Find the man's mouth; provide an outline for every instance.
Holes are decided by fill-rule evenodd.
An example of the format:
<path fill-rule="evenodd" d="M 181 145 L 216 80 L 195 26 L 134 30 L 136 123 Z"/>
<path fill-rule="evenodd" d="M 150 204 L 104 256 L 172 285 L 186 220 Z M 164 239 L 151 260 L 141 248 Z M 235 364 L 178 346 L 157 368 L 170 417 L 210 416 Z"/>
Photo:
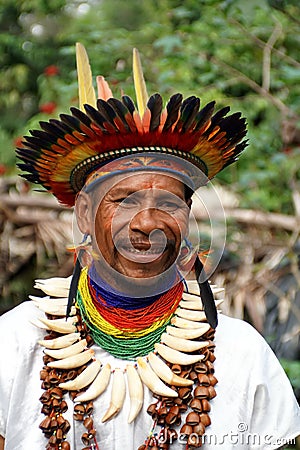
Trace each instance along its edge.
<path fill-rule="evenodd" d="M 144 263 L 148 263 L 152 262 L 156 260 L 163 255 L 169 246 L 164 243 L 135 242 L 126 243 L 128 244 L 123 243 L 117 246 L 116 247 L 118 251 L 121 255 L 127 259 L 135 262 Z"/>

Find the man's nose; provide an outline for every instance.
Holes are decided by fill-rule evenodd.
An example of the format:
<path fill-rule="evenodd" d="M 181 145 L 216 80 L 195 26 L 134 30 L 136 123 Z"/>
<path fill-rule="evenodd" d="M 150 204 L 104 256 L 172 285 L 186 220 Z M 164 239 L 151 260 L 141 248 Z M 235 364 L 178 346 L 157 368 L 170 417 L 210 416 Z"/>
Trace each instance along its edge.
<path fill-rule="evenodd" d="M 137 231 L 141 232 L 146 235 L 148 235 L 155 230 L 163 230 L 165 227 L 164 221 L 163 221 L 161 216 L 161 212 L 155 208 L 148 207 L 143 209 L 135 214 L 130 223 L 130 229 L 133 231 Z"/>

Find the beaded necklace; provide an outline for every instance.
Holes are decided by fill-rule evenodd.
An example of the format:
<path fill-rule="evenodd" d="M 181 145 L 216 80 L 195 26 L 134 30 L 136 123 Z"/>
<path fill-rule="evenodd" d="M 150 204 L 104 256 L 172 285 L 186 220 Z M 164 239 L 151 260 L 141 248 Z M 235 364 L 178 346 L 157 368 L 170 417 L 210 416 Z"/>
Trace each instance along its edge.
<path fill-rule="evenodd" d="M 183 282 L 178 283 L 159 297 L 159 301 L 155 301 L 149 302 L 148 298 L 141 299 L 139 308 L 131 309 L 124 309 L 112 306 L 107 306 L 98 289 L 98 293 L 95 288 L 95 284 L 91 285 L 87 267 L 82 270 L 78 285 L 77 301 L 77 305 L 84 321 L 87 325 L 94 340 L 97 344 L 114 356 L 123 359 L 134 359 L 139 356 L 144 356 L 153 350 L 155 343 L 159 341 L 162 334 L 165 330 L 171 319 L 182 297 L 183 287 Z"/>

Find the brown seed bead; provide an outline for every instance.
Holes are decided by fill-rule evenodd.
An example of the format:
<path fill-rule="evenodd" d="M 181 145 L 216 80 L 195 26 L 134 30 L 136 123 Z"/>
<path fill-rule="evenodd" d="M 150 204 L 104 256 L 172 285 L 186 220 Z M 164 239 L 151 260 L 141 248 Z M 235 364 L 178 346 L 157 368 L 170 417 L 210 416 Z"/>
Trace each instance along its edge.
<path fill-rule="evenodd" d="M 205 427 L 210 426 L 211 422 L 209 415 L 206 413 L 203 413 L 201 414 L 200 415 L 201 424 L 202 422 Z"/>
<path fill-rule="evenodd" d="M 210 386 L 206 389 L 208 389 L 209 399 L 212 399 L 216 397 L 216 395 L 217 395 L 215 390 L 214 387 Z"/>
<path fill-rule="evenodd" d="M 189 405 L 194 411 L 198 413 L 202 412 L 202 404 L 200 399 L 198 398 L 194 398 L 190 403 L 190 405 Z"/>
<path fill-rule="evenodd" d="M 197 398 L 203 399 L 204 398 L 208 398 L 209 396 L 209 392 L 207 387 L 203 386 L 197 386 L 194 391 L 194 397 Z"/>
<path fill-rule="evenodd" d="M 187 404 L 183 403 L 185 404 L 179 405 L 179 409 L 180 413 L 185 413 L 183 412 L 187 411 L 188 407 Z"/>
<path fill-rule="evenodd" d="M 194 371 L 197 373 L 207 373 L 207 369 L 206 364 L 202 362 L 197 362 L 199 363 L 194 364 Z"/>
<path fill-rule="evenodd" d="M 63 417 L 63 415 L 62 417 L 61 415 L 57 417 L 57 421 L 58 425 L 59 428 L 63 428 L 65 424 L 66 421 L 65 420 Z"/>
<path fill-rule="evenodd" d="M 61 444 L 61 450 L 70 450 L 70 445 L 67 441 L 63 441 Z"/>
<path fill-rule="evenodd" d="M 194 412 L 191 412 L 187 415 L 186 420 L 186 424 L 193 426 L 197 425 L 200 421 L 200 418 L 198 413 Z"/>
<path fill-rule="evenodd" d="M 178 390 L 178 394 L 181 399 L 186 400 L 191 396 L 191 389 L 186 387 L 183 387 Z"/>
<path fill-rule="evenodd" d="M 39 428 L 41 428 L 44 432 L 44 430 L 48 430 L 50 427 L 51 422 L 51 418 L 48 416 L 40 423 Z"/>
<path fill-rule="evenodd" d="M 92 439 L 96 434 L 96 430 L 93 428 L 89 430 L 88 434 L 90 439 Z"/>
<path fill-rule="evenodd" d="M 141 444 L 143 445 L 139 446 L 138 450 L 145 450 L 146 449 L 146 445 L 145 444 Z"/>
<path fill-rule="evenodd" d="M 52 446 L 57 444 L 57 439 L 55 435 L 52 435 L 49 440 L 49 444 L 53 445 Z"/>
<path fill-rule="evenodd" d="M 84 416 L 83 414 L 75 413 L 73 415 L 74 420 L 79 421 L 83 421 L 84 417 Z"/>
<path fill-rule="evenodd" d="M 197 378 L 197 374 L 193 369 L 189 374 L 189 378 L 193 381 L 195 381 Z"/>
<path fill-rule="evenodd" d="M 86 408 L 86 413 L 87 415 L 91 415 L 93 413 L 94 407 L 93 403 L 91 400 L 89 403 L 88 402 L 86 406 L 85 410 Z"/>
<path fill-rule="evenodd" d="M 178 415 L 174 424 L 174 426 L 180 426 L 181 424 L 181 414 L 178 414 Z"/>
<path fill-rule="evenodd" d="M 211 409 L 210 405 L 207 399 L 202 399 L 201 401 L 202 407 L 202 411 L 205 412 L 209 412 Z"/>
<path fill-rule="evenodd" d="M 168 411 L 167 407 L 163 406 L 161 407 L 157 410 L 157 412 L 159 417 L 166 417 L 167 413 L 168 415 Z"/>
<path fill-rule="evenodd" d="M 46 379 L 48 375 L 48 371 L 46 369 L 42 369 L 40 372 L 40 380 L 44 380 Z"/>
<path fill-rule="evenodd" d="M 83 444 L 87 446 L 90 444 L 90 439 L 88 435 L 88 433 L 83 433 L 81 439 Z"/>
<path fill-rule="evenodd" d="M 63 437 L 63 433 L 62 429 L 58 428 L 56 431 L 56 437 L 58 441 L 62 441 Z"/>
<path fill-rule="evenodd" d="M 172 372 L 178 375 L 180 374 L 182 370 L 181 365 L 177 364 L 173 364 L 171 368 Z"/>
<path fill-rule="evenodd" d="M 49 391 L 47 391 L 43 393 L 39 400 L 40 400 L 41 403 L 46 403 L 50 400 L 51 402 L 51 395 Z"/>
<path fill-rule="evenodd" d="M 213 374 L 214 372 L 214 367 L 212 362 L 208 361 L 206 361 L 206 365 L 209 373 Z"/>
<path fill-rule="evenodd" d="M 199 373 L 198 375 L 198 379 L 199 385 L 208 387 L 210 385 L 210 381 L 208 376 L 205 374 L 203 374 Z"/>
<path fill-rule="evenodd" d="M 210 383 L 211 386 L 215 386 L 218 382 L 217 378 L 212 374 L 210 374 L 208 375 Z"/>
<path fill-rule="evenodd" d="M 85 418 L 83 423 L 85 427 L 88 431 L 92 429 L 93 427 L 93 419 L 91 417 L 87 417 Z"/>
<path fill-rule="evenodd" d="M 157 404 L 153 404 L 155 403 L 152 404 L 151 403 L 147 409 L 147 413 L 153 417 L 153 414 L 154 416 L 157 415 L 157 409 L 156 411 Z"/>
<path fill-rule="evenodd" d="M 193 427 L 191 425 L 185 424 L 181 427 L 180 432 L 181 435 L 189 436 L 193 431 Z"/>
<path fill-rule="evenodd" d="M 210 352 L 209 359 L 209 360 L 212 364 L 216 359 L 216 357 L 213 352 Z"/>
<path fill-rule="evenodd" d="M 63 414 L 64 413 L 68 410 L 68 406 L 66 402 L 66 401 L 63 400 L 60 404 L 60 410 Z"/>
<path fill-rule="evenodd" d="M 51 405 L 47 405 L 45 403 L 41 409 L 41 413 L 46 414 L 44 415 L 49 415 L 52 409 Z"/>
<path fill-rule="evenodd" d="M 205 433 L 205 425 L 204 427 L 203 423 L 199 422 L 200 423 L 194 426 L 193 427 L 193 433 L 194 433 L 201 436 Z"/>
<path fill-rule="evenodd" d="M 57 411 L 59 411 L 61 408 L 61 401 L 57 399 L 54 398 L 53 401 L 52 405 L 54 410 Z"/>
<path fill-rule="evenodd" d="M 64 430 L 62 431 L 66 434 L 68 433 L 71 427 L 71 426 L 68 420 L 65 420 L 65 423 L 62 429 Z"/>
<path fill-rule="evenodd" d="M 58 387 L 54 387 L 50 392 L 51 392 L 51 396 L 54 398 L 58 399 L 62 399 L 63 395 L 63 393 L 62 389 Z"/>
<path fill-rule="evenodd" d="M 75 405 L 74 408 L 74 412 L 82 414 L 85 414 L 85 406 L 83 404 L 79 404 L 79 403 Z"/>
<path fill-rule="evenodd" d="M 180 405 L 178 406 L 182 405 L 183 401 L 181 398 L 178 397 L 174 399 L 174 403 L 177 405 Z"/>

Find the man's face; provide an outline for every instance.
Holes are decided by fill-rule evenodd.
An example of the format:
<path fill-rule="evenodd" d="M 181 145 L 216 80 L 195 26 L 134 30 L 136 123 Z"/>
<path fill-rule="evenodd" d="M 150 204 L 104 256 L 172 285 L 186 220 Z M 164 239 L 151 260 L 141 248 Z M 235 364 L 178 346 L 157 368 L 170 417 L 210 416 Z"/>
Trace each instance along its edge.
<path fill-rule="evenodd" d="M 94 230 L 93 232 L 94 250 L 104 258 L 111 268 L 123 275 L 132 278 L 150 278 L 162 274 L 174 263 L 178 255 L 182 239 L 187 235 L 188 228 L 189 206 L 186 201 L 183 183 L 174 177 L 158 173 L 143 172 L 128 176 L 126 178 L 117 176 L 105 181 L 92 193 L 93 203 Z"/>

